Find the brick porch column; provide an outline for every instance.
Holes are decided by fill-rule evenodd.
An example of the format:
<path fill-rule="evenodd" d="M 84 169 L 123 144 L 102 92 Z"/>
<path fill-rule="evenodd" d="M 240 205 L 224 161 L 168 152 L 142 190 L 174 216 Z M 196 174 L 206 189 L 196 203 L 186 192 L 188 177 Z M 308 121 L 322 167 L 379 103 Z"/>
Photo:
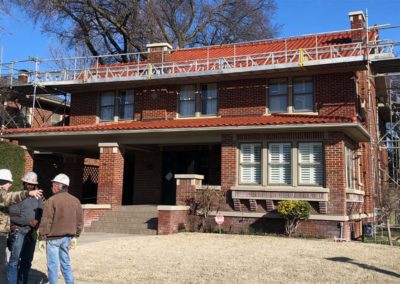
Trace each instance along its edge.
<path fill-rule="evenodd" d="M 195 197 L 195 190 L 199 188 L 201 188 L 204 177 L 203 175 L 189 174 L 177 174 L 175 175 L 176 183 L 176 205 L 188 205 L 188 200 Z"/>
<path fill-rule="evenodd" d="M 25 165 L 24 173 L 31 171 L 33 171 L 33 166 L 34 162 L 33 158 L 34 154 L 33 151 L 29 150 L 28 149 L 27 147 L 22 145 L 21 147 L 24 151 L 24 155 Z"/>
<path fill-rule="evenodd" d="M 118 143 L 99 143 L 98 145 L 100 149 L 99 168 L 99 176 L 97 196 L 97 204 L 109 204 L 113 207 L 120 206 L 122 205 L 123 179 L 124 169 L 124 157 L 119 147 Z"/>

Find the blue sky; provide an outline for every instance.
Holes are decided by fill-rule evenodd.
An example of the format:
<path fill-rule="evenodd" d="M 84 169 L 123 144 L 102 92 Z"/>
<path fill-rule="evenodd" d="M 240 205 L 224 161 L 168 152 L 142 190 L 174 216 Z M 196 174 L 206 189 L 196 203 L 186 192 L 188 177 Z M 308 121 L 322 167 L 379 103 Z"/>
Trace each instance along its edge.
<path fill-rule="evenodd" d="M 348 12 L 361 10 L 363 11 L 368 10 L 369 20 L 369 25 L 380 24 L 385 24 L 400 25 L 400 0 L 276 0 L 278 9 L 274 19 L 275 23 L 283 25 L 279 37 L 284 37 L 315 33 L 349 29 L 350 25 L 348 16 Z M 56 46 L 56 41 L 48 36 L 42 34 L 39 27 L 34 27 L 33 22 L 16 11 L 13 17 L 1 17 L 0 24 L 5 29 L 0 34 L 0 48 L 3 47 L 3 62 L 9 62 L 15 60 L 23 60 L 29 57 L 50 58 L 49 45 Z M 381 39 L 391 39 L 400 42 L 400 28 L 385 30 L 381 32 Z"/>

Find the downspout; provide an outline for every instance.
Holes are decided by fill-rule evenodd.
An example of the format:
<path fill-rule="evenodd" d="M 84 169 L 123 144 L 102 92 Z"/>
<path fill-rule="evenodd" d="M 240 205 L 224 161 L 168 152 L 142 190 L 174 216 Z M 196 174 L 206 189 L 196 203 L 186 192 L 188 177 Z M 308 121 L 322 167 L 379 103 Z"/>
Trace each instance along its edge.
<path fill-rule="evenodd" d="M 372 200 L 372 212 L 373 224 L 375 225 L 375 186 L 375 170 L 374 147 L 374 135 L 372 131 L 372 127 L 373 111 L 372 107 L 371 88 L 370 78 L 371 78 L 370 62 L 369 55 L 369 37 L 368 14 L 368 10 L 366 10 L 366 51 L 367 67 L 366 65 L 367 71 L 367 81 L 368 103 L 368 126 L 370 134 L 370 171 L 371 173 L 370 184 Z M 373 229 L 374 240 L 376 240 L 375 230 Z"/>

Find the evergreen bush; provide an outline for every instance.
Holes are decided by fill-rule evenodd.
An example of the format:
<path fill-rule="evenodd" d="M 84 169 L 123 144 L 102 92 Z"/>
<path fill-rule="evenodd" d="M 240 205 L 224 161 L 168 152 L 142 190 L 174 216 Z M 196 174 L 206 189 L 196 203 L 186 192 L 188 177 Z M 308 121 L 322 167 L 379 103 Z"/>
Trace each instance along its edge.
<path fill-rule="evenodd" d="M 16 191 L 21 190 L 22 184 L 21 179 L 24 173 L 25 164 L 24 155 L 23 149 L 19 146 L 11 143 L 5 142 L 0 142 L 0 169 L 8 169 L 12 172 L 13 180 L 13 184 L 10 190 Z"/>

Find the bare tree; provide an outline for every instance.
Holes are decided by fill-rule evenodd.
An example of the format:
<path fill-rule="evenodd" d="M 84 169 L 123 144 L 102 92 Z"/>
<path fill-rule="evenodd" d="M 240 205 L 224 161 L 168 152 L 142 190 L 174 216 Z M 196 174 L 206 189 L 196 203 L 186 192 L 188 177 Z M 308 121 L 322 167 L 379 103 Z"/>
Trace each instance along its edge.
<path fill-rule="evenodd" d="M 388 239 L 391 246 L 393 246 L 393 242 L 391 232 L 391 219 L 392 215 L 400 209 L 400 190 L 399 186 L 395 185 L 389 185 L 384 188 L 383 187 L 381 198 L 381 217 L 383 222 L 385 222 L 387 228 L 388 234 Z"/>
<path fill-rule="evenodd" d="M 0 0 L 17 6 L 28 14 L 46 32 L 56 36 L 67 48 L 74 49 L 84 46 L 91 55 L 109 54 L 116 55 L 114 59 L 120 62 L 127 62 L 135 59 L 121 54 L 144 51 L 146 43 L 163 41 L 181 47 L 229 43 L 247 40 L 254 40 L 268 38 L 277 34 L 279 27 L 272 25 L 271 20 L 276 9 L 274 0 L 218 0 L 214 1 L 202 0 Z"/>

